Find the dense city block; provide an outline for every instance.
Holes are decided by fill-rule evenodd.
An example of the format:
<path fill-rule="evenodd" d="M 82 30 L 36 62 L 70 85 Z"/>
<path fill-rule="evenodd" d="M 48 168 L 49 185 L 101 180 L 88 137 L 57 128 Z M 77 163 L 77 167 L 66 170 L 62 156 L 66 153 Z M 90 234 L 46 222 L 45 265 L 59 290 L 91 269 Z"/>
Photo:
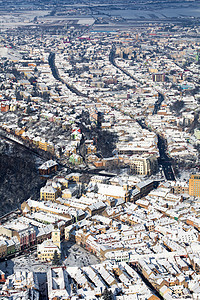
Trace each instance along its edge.
<path fill-rule="evenodd" d="M 0 221 L 0 299 L 88 300 L 103 299 L 130 300 L 189 299 L 198 300 L 200 292 L 200 135 L 200 37 L 199 16 L 196 12 L 200 9 L 198 1 L 109 1 L 53 1 L 16 1 L 0 2 L 0 194 L 1 198 Z"/>

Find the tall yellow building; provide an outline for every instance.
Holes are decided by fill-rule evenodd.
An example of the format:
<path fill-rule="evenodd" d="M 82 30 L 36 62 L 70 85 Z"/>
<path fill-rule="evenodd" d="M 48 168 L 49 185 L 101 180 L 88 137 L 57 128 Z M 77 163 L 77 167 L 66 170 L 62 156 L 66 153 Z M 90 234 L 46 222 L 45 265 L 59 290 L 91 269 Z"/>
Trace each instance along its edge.
<path fill-rule="evenodd" d="M 194 196 L 199 197 L 200 195 L 200 174 L 192 174 L 189 180 L 189 194 L 190 196 Z"/>
<path fill-rule="evenodd" d="M 49 201 L 55 202 L 56 199 L 58 195 L 58 191 L 54 188 L 53 187 L 53 186 L 47 184 L 47 185 L 41 188 L 40 191 L 40 200 Z"/>
<path fill-rule="evenodd" d="M 57 246 L 59 249 L 60 247 L 60 230 L 55 228 L 52 232 L 52 240 L 53 244 Z"/>

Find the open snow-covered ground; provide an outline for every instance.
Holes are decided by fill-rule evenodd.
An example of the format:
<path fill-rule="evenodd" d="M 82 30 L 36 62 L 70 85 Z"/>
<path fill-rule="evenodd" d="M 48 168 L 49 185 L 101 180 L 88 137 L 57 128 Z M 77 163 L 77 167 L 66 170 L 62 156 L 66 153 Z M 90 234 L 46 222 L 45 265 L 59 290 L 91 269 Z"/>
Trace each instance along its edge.
<path fill-rule="evenodd" d="M 23 255 L 0 263 L 0 270 L 6 273 L 7 276 L 12 274 L 13 272 L 20 271 L 24 270 L 31 271 L 38 273 L 46 273 L 46 272 L 51 264 L 50 262 L 43 262 L 38 260 L 36 254 L 36 250 L 34 253 L 30 254 Z M 75 244 L 68 242 L 62 242 L 62 259 L 63 263 L 67 266 L 74 266 L 81 267 L 99 263 L 101 261 L 97 257 L 87 251 L 83 248 Z"/>
<path fill-rule="evenodd" d="M 48 263 L 40 262 L 35 256 L 35 254 L 32 254 L 28 255 L 23 255 L 0 263 L 0 270 L 1 270 L 6 273 L 7 276 L 17 271 L 32 271 L 37 273 L 38 272 L 46 272 L 49 266 L 49 264 Z"/>
<path fill-rule="evenodd" d="M 74 266 L 81 267 L 99 263 L 100 261 L 97 257 L 87 251 L 83 248 L 79 246 L 76 244 L 72 244 L 68 242 L 64 242 L 62 245 L 62 247 L 63 261 L 66 266 Z M 66 256 L 66 260 L 65 258 Z"/>

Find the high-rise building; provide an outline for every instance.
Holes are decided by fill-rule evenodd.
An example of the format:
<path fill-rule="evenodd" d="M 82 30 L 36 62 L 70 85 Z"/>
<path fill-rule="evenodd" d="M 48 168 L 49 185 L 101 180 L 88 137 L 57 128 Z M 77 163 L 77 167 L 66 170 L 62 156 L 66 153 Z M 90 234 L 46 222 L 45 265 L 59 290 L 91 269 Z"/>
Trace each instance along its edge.
<path fill-rule="evenodd" d="M 189 180 L 189 194 L 190 196 L 194 196 L 199 197 L 200 195 L 200 174 L 192 174 Z"/>
<path fill-rule="evenodd" d="M 164 82 L 165 80 L 165 74 L 163 73 L 154 73 L 156 74 L 152 74 L 152 80 L 155 82 Z"/>
<path fill-rule="evenodd" d="M 157 157 L 153 155 L 145 154 L 141 155 L 132 155 L 130 158 L 130 167 L 131 171 L 133 174 L 144 175 L 150 175 L 156 172 L 158 168 L 158 166 Z"/>

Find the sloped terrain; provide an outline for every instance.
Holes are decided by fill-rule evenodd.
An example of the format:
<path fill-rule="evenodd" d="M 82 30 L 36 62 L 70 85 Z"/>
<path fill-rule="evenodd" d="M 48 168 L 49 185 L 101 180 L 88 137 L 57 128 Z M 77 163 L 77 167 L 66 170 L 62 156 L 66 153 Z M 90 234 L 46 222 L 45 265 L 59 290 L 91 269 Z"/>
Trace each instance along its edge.
<path fill-rule="evenodd" d="M 19 207 L 22 202 L 30 197 L 37 198 L 39 195 L 39 191 L 41 186 L 45 183 L 40 179 L 35 160 L 34 154 L 33 154 L 19 146 L 5 143 L 1 141 L 0 150 L 0 199 L 1 203 L 0 212 L 0 216 L 15 209 Z"/>

